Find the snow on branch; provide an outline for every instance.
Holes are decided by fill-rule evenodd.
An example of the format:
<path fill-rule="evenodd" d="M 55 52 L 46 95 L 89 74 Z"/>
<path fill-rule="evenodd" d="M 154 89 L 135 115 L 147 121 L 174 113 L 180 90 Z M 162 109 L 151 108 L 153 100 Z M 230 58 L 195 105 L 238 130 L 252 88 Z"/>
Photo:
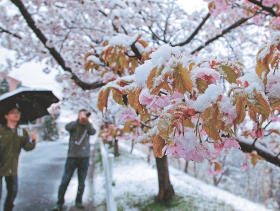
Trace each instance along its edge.
<path fill-rule="evenodd" d="M 70 73 L 72 77 L 71 78 L 76 84 L 84 90 L 95 89 L 103 86 L 104 84 L 103 82 L 99 82 L 99 81 L 91 83 L 88 83 L 84 82 L 74 73 L 73 72 L 71 68 L 66 66 L 65 61 L 59 52 L 53 47 L 51 47 L 47 45 L 48 41 L 46 37 L 40 29 L 36 26 L 35 22 L 30 14 L 24 5 L 21 0 L 11 0 L 11 1 L 20 11 L 22 15 L 27 23 L 29 27 L 48 50 L 50 54 L 54 59 L 62 68 L 65 71 Z"/>

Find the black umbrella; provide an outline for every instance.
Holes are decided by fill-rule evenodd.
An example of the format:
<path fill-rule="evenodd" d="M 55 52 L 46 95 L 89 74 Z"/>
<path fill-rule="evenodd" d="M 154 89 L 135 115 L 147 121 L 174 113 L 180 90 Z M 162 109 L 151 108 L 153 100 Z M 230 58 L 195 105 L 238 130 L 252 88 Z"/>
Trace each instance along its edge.
<path fill-rule="evenodd" d="M 21 112 L 21 118 L 20 123 L 27 123 L 45 115 L 49 114 L 47 109 L 50 105 L 59 101 L 59 99 L 49 90 L 42 89 L 26 88 L 20 88 L 13 91 L 4 94 L 0 96 L 0 114 L 2 124 L 5 116 L 4 115 L 7 111 L 13 107 L 17 107 Z"/>

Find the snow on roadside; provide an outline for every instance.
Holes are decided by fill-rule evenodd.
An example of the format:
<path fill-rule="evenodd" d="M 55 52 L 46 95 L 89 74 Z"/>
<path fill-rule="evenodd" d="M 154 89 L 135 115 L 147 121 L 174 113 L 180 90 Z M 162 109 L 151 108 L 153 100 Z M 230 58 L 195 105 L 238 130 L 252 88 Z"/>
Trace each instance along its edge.
<path fill-rule="evenodd" d="M 115 159 L 113 173 L 113 179 L 116 184 L 113 188 L 113 193 L 117 204 L 125 210 L 138 210 L 136 204 L 140 204 L 147 203 L 148 200 L 153 198 L 157 194 L 158 188 L 157 174 L 155 166 L 147 163 L 143 158 L 147 158 L 145 154 L 135 148 L 133 154 L 134 155 L 122 153 L 121 156 Z M 170 178 L 174 188 L 176 195 L 182 196 L 187 200 L 194 199 L 194 204 L 195 210 L 218 210 L 255 211 L 255 210 L 262 211 L 270 210 L 263 206 L 232 194 L 228 192 L 205 183 L 192 177 L 177 169 L 170 167 Z M 97 206 L 102 204 L 105 200 L 104 175 L 99 169 L 95 174 L 95 191 L 94 202 Z M 126 152 L 130 152 L 130 146 L 120 143 L 120 148 Z"/>

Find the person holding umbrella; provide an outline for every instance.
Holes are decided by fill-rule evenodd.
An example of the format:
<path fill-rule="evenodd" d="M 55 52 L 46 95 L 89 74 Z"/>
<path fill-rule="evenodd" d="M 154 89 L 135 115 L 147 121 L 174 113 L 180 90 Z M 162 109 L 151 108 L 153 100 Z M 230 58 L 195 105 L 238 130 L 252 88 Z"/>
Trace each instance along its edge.
<path fill-rule="evenodd" d="M 81 109 L 78 114 L 78 119 L 67 124 L 66 124 L 65 128 L 70 134 L 69 146 L 67 159 L 66 160 L 64 172 L 58 192 L 58 198 L 56 206 L 53 209 L 53 211 L 61 211 L 63 207 L 64 201 L 64 196 L 75 169 L 77 169 L 78 177 L 78 187 L 76 199 L 75 203 L 75 207 L 83 209 L 84 207 L 82 203 L 82 198 L 85 186 L 85 181 L 89 164 L 90 150 L 89 136 L 93 135 L 97 132 L 89 121 L 89 116 L 92 114 L 85 109 Z"/>
<path fill-rule="evenodd" d="M 14 205 L 14 201 L 16 197 L 18 189 L 18 162 L 20 153 L 22 148 L 27 151 L 34 149 L 36 144 L 36 134 L 32 133 L 30 138 L 26 130 L 25 130 L 17 126 L 21 118 L 21 113 L 19 109 L 15 103 L 11 105 L 5 105 L 6 109 L 3 113 L 3 123 L 0 127 L 0 198 L 1 200 L 2 184 L 2 178 L 5 178 L 7 190 L 7 196 L 4 205 L 4 211 L 12 211 Z"/>

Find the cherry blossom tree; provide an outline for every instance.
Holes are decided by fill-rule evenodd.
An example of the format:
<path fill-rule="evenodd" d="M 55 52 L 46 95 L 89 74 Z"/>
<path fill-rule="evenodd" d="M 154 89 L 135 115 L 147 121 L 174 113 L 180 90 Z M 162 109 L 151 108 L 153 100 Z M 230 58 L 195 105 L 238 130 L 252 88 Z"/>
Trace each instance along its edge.
<path fill-rule="evenodd" d="M 271 34 L 279 28 L 279 1 L 275 0 L 266 1 L 250 0 L 222 0 L 208 1 L 209 11 L 197 11 L 189 15 L 172 0 L 160 1 L 89 1 L 84 0 L 74 1 L 59 0 L 54 2 L 39 0 L 34 1 L 22 0 L 7 0 L 1 3 L 0 28 L 1 46 L 16 51 L 16 64 L 32 60 L 44 62 L 63 71 L 57 78 L 65 89 L 66 99 L 86 94 L 91 99 L 91 93 L 100 88 L 97 105 L 100 111 L 104 112 L 108 107 L 108 99 L 112 98 L 117 103 L 135 111 L 139 117 L 139 124 L 143 133 L 137 142 L 152 142 L 157 159 L 159 186 L 158 199 L 162 201 L 171 197 L 174 193 L 168 174 L 166 154 L 170 154 L 199 162 L 205 159 L 211 160 L 233 147 L 239 147 L 245 152 L 255 151 L 269 162 L 279 165 L 279 152 L 273 152 L 267 148 L 259 147 L 258 143 L 272 118 L 277 117 L 279 104 L 278 85 L 279 36 Z M 251 143 L 242 138 L 244 134 L 253 138 Z M 270 129 L 270 133 L 278 134 L 278 129 Z M 261 41 L 268 41 L 261 49 L 260 45 Z M 252 122 L 251 129 L 246 123 Z M 247 131 L 254 131 L 249 136 Z M 256 65 L 253 59 L 257 56 Z"/>

